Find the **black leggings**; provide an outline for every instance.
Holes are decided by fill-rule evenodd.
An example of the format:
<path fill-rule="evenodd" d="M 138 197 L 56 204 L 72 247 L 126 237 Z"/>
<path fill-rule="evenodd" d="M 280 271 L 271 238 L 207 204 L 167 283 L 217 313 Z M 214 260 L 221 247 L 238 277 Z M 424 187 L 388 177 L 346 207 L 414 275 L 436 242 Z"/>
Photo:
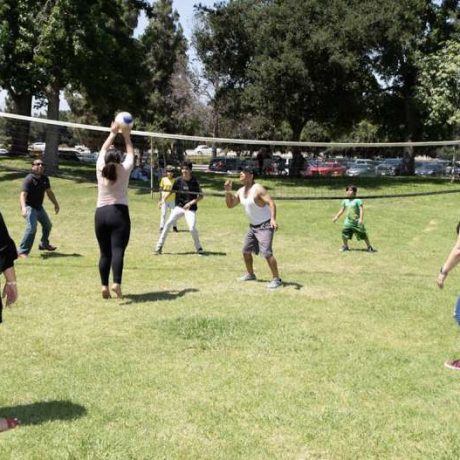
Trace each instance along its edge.
<path fill-rule="evenodd" d="M 102 286 L 108 286 L 109 280 L 110 267 L 112 266 L 113 282 L 121 285 L 123 267 L 124 253 L 129 241 L 131 224 L 128 207 L 125 205 L 108 205 L 96 209 L 95 218 L 95 230 L 100 250 L 99 269 Z"/>

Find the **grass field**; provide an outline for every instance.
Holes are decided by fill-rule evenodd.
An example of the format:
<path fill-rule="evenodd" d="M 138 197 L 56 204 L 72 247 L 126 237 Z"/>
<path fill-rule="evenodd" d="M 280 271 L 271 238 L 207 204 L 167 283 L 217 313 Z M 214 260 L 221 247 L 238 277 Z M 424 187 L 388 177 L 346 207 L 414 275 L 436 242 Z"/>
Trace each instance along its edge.
<path fill-rule="evenodd" d="M 341 223 L 331 223 L 341 201 L 278 201 L 279 229 L 274 246 L 285 287 L 269 293 L 264 285 L 270 278 L 264 259 L 254 260 L 259 282 L 240 283 L 235 280 L 244 272 L 240 251 L 247 224 L 241 208 L 227 210 L 222 197 L 208 197 L 199 204 L 198 226 L 207 257 L 194 255 L 192 240 L 181 220 L 179 234 L 169 234 L 162 256 L 151 255 L 158 233 L 159 212 L 147 189 L 130 190 L 131 238 L 125 260 L 124 301 L 101 300 L 97 267 L 98 251 L 93 228 L 96 189 L 90 170 L 71 169 L 84 179 L 52 178 L 52 185 L 61 206 L 61 213 L 51 217 L 54 224 L 51 241 L 59 247 L 55 254 L 41 254 L 35 247 L 29 259 L 16 262 L 20 296 L 17 306 L 6 310 L 1 327 L 0 416 L 18 416 L 24 423 L 19 429 L 0 434 L 0 459 L 254 459 L 459 458 L 460 374 L 443 368 L 443 361 L 460 355 L 460 342 L 452 314 L 460 272 L 452 273 L 443 292 L 434 287 L 437 273 L 454 241 L 460 201 L 459 194 L 365 200 L 366 223 L 377 254 L 364 253 L 364 244 L 353 242 L 349 253 L 339 253 Z M 24 174 L 0 170 L 0 209 L 17 244 L 24 226 L 19 210 L 18 195 Z M 359 182 L 363 196 L 384 188 L 385 194 L 455 187 L 449 184 L 414 179 L 386 180 L 377 185 Z M 343 195 L 343 181 L 316 183 L 303 188 L 297 182 L 261 180 L 273 193 Z M 207 191 L 222 191 L 223 177 L 202 177 Z"/>

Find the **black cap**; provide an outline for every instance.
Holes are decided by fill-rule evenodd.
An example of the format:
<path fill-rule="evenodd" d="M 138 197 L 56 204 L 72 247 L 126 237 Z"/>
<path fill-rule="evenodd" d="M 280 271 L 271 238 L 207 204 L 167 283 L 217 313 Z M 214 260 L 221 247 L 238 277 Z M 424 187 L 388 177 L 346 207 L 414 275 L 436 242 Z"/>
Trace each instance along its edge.
<path fill-rule="evenodd" d="M 246 172 L 251 174 L 254 175 L 256 174 L 256 170 L 253 166 L 249 165 L 247 165 L 242 168 L 242 172 Z"/>

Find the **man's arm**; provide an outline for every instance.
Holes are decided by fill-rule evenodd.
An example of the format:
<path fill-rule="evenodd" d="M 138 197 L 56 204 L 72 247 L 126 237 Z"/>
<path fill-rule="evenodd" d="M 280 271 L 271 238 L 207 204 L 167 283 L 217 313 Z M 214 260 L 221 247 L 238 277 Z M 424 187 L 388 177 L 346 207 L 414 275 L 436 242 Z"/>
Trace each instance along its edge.
<path fill-rule="evenodd" d="M 232 208 L 238 205 L 240 201 L 238 195 L 234 195 L 232 191 L 232 182 L 231 180 L 227 180 L 224 184 L 225 196 L 225 201 L 228 208 Z"/>
<path fill-rule="evenodd" d="M 201 192 L 201 189 L 198 183 L 198 191 L 195 198 L 194 198 L 188 202 L 183 206 L 183 209 L 186 210 L 191 209 L 189 208 L 203 199 L 203 196 Z"/>
<path fill-rule="evenodd" d="M 361 226 L 364 222 L 364 207 L 362 203 L 359 208 L 359 223 Z"/>
<path fill-rule="evenodd" d="M 51 188 L 50 188 L 46 190 L 47 195 L 50 200 L 54 205 L 55 213 L 58 214 L 60 208 L 55 196 L 54 193 Z"/>
<path fill-rule="evenodd" d="M 260 189 L 256 195 L 255 196 L 255 201 L 261 200 L 263 203 L 269 206 L 271 215 L 270 219 L 270 223 L 272 227 L 276 230 L 278 229 L 278 225 L 276 221 L 276 205 L 274 201 L 268 193 L 264 187 L 260 187 Z"/>
<path fill-rule="evenodd" d="M 21 191 L 20 196 L 20 201 L 21 213 L 23 217 L 26 217 L 27 211 L 26 206 L 27 192 L 23 191 Z"/>
<path fill-rule="evenodd" d="M 345 210 L 345 209 L 343 206 L 336 215 L 335 217 L 334 215 L 333 221 L 334 223 L 341 217 Z"/>
<path fill-rule="evenodd" d="M 456 242 L 443 265 L 442 266 L 437 278 L 437 284 L 439 288 L 443 288 L 446 278 L 448 274 L 460 261 L 460 234 L 459 234 Z"/>

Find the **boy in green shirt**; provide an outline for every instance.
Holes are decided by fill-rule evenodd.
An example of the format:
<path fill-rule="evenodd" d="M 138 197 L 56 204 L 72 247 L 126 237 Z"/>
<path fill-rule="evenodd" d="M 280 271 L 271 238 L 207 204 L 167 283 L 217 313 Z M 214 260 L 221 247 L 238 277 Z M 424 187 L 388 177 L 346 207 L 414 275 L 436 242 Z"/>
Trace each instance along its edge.
<path fill-rule="evenodd" d="M 346 186 L 346 192 L 347 198 L 342 201 L 341 208 L 333 219 L 334 224 L 345 212 L 344 225 L 342 229 L 342 235 L 343 245 L 341 249 L 342 252 L 349 251 L 348 241 L 352 239 L 353 235 L 356 235 L 357 241 L 364 240 L 367 246 L 367 251 L 372 253 L 377 251 L 371 246 L 364 224 L 364 213 L 362 200 L 356 197 L 357 187 L 353 185 Z"/>

